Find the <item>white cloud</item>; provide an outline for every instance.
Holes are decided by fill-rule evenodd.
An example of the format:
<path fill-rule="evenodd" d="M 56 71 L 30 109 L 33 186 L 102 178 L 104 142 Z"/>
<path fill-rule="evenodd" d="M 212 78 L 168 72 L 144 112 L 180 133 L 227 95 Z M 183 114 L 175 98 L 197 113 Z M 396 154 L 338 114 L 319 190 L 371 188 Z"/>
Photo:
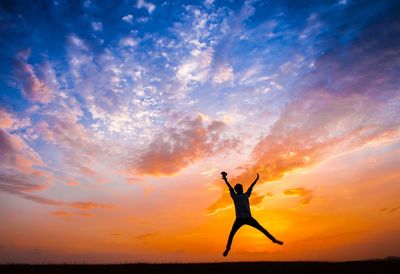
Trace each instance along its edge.
<path fill-rule="evenodd" d="M 76 35 L 73 34 L 68 37 L 67 51 L 68 53 L 68 59 L 70 72 L 77 83 L 81 81 L 83 77 L 82 70 L 84 70 L 87 74 L 93 67 L 93 55 L 86 43 Z"/>
<path fill-rule="evenodd" d="M 103 27 L 102 23 L 100 22 L 91 22 L 91 25 L 94 31 L 102 31 Z"/>
<path fill-rule="evenodd" d="M 137 42 L 131 37 L 126 37 L 122 38 L 119 42 L 119 45 L 123 47 L 133 47 L 137 45 Z"/>
<path fill-rule="evenodd" d="M 132 14 L 128 14 L 128 15 L 122 17 L 121 19 L 126 22 L 128 23 L 132 23 L 133 21 L 133 16 Z"/>
<path fill-rule="evenodd" d="M 182 83 L 187 84 L 193 81 L 203 83 L 208 79 L 210 71 L 210 66 L 212 62 L 214 50 L 210 48 L 203 51 L 197 50 L 193 50 L 190 57 L 183 61 L 178 68 L 176 73 L 177 77 Z"/>
<path fill-rule="evenodd" d="M 88 49 L 84 41 L 77 36 L 78 35 L 73 34 L 68 37 L 68 42 L 78 49 L 83 50 L 88 50 Z"/>
<path fill-rule="evenodd" d="M 233 69 L 231 65 L 224 64 L 226 65 L 220 65 L 216 70 L 213 78 L 213 82 L 216 84 L 221 84 L 225 82 L 231 82 L 234 78 Z"/>
<path fill-rule="evenodd" d="M 143 0 L 138 0 L 137 3 L 136 7 L 139 9 L 144 8 L 148 11 L 149 15 L 150 14 L 154 11 L 156 7 L 153 3 L 147 2 Z"/>

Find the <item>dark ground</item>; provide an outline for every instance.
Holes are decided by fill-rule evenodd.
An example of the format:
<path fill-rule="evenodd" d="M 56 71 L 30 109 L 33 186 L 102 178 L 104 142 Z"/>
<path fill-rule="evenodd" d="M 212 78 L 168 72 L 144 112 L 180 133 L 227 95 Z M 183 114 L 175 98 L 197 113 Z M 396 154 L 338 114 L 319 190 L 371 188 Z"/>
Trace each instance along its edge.
<path fill-rule="evenodd" d="M 322 273 L 326 274 L 333 273 L 350 273 L 354 274 L 361 273 L 372 273 L 376 274 L 387 273 L 393 273 L 400 274 L 400 259 L 394 260 L 381 260 L 342 262 L 333 263 L 331 262 L 251 262 L 229 263 L 214 263 L 192 264 L 123 264 L 101 265 L 9 265 L 0 265 L 0 273 L 7 274 L 52 274 L 50 273 L 63 274 L 67 273 L 76 274 L 84 273 L 87 274 L 100 274 L 105 273 L 109 274 L 130 273 L 161 273 L 165 274 L 169 273 L 180 274 L 178 273 L 193 274 L 201 273 L 214 274 L 230 273 L 228 274 L 241 273 L 255 274 L 260 273 Z"/>

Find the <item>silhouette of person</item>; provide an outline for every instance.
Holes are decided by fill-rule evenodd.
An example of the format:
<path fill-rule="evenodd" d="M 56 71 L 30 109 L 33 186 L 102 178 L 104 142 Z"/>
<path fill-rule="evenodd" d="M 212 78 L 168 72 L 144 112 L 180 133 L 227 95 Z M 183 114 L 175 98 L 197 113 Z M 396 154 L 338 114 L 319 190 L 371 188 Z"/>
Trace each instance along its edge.
<path fill-rule="evenodd" d="M 227 256 L 230 250 L 233 238 L 236 232 L 244 225 L 248 225 L 253 227 L 257 229 L 263 233 L 274 243 L 281 245 L 283 245 L 283 242 L 278 240 L 274 237 L 252 217 L 250 209 L 249 198 L 251 194 L 252 190 L 254 186 L 257 182 L 259 178 L 259 174 L 257 172 L 257 177 L 245 193 L 243 193 L 243 186 L 239 183 L 232 187 L 228 181 L 226 172 L 221 172 L 222 178 L 225 182 L 229 189 L 232 198 L 234 203 L 235 209 L 236 217 L 229 235 L 227 244 L 226 249 L 223 254 L 223 256 Z"/>

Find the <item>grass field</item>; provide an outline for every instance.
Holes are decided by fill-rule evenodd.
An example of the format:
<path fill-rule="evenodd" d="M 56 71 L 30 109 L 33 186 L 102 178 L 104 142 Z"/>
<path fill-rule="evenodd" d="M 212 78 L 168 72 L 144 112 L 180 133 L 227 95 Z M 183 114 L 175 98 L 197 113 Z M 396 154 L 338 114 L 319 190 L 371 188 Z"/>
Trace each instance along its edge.
<path fill-rule="evenodd" d="M 375 260 L 363 261 L 341 262 L 250 262 L 228 263 L 174 264 L 121 264 L 99 265 L 73 265 L 69 264 L 61 265 L 26 265 L 16 264 L 0 265 L 0 273 L 9 274 L 51 274 L 49 273 L 60 274 L 68 273 L 75 274 L 83 273 L 87 274 L 104 273 L 110 274 L 129 273 L 161 273 L 165 274 L 169 273 L 180 274 L 178 273 L 192 274 L 203 273 L 214 274 L 231 273 L 229 274 L 240 273 L 252 274 L 263 273 L 322 273 L 326 274 L 333 273 L 372 273 L 376 274 L 387 273 L 400 273 L 400 259 L 394 259 L 392 260 Z"/>

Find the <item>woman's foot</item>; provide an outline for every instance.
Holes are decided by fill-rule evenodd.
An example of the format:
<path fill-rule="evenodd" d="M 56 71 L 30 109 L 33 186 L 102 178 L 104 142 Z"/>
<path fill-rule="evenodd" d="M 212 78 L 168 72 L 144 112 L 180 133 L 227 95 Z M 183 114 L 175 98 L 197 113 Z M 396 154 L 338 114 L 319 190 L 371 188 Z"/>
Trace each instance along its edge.
<path fill-rule="evenodd" d="M 231 249 L 227 247 L 223 254 L 223 255 L 225 258 L 228 254 L 230 250 Z"/>
<path fill-rule="evenodd" d="M 283 245 L 283 242 L 278 240 L 273 240 L 273 243 L 281 245 Z"/>

